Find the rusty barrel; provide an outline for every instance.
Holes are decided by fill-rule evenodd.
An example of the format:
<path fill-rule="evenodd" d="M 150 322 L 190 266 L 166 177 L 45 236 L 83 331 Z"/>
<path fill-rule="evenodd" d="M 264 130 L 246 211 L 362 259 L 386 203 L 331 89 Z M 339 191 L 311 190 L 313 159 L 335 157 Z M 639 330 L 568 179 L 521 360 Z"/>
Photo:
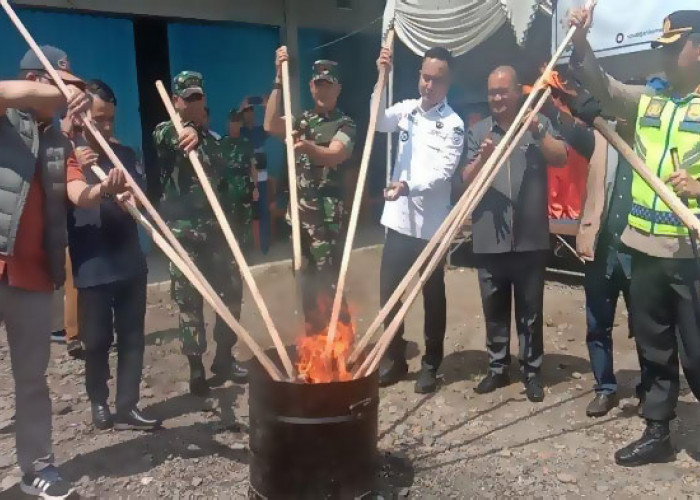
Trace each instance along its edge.
<path fill-rule="evenodd" d="M 354 381 L 317 384 L 309 384 L 272 381 L 259 364 L 253 363 L 250 380 L 249 396 L 250 418 L 250 497 L 275 499 L 354 499 L 372 492 L 376 476 L 378 460 L 377 445 L 379 393 L 377 373 Z"/>

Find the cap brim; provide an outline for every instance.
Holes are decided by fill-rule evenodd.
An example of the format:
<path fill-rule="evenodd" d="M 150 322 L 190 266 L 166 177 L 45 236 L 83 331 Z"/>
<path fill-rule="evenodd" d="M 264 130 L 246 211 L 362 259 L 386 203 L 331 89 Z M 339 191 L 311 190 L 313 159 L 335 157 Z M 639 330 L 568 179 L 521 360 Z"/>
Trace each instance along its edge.
<path fill-rule="evenodd" d="M 83 88 L 86 86 L 85 82 L 80 78 L 73 74 L 64 70 L 56 70 L 58 74 L 65 83 L 80 86 Z"/>
<path fill-rule="evenodd" d="M 314 77 L 313 80 L 314 82 L 319 81 L 326 81 L 330 83 L 339 83 L 338 80 L 331 77 L 325 76 L 316 76 L 318 77 Z"/>
<path fill-rule="evenodd" d="M 652 48 L 654 49 L 675 44 L 676 43 L 681 40 L 684 35 L 689 33 L 689 29 L 684 29 L 680 30 L 674 30 L 667 33 L 651 43 Z"/>
<path fill-rule="evenodd" d="M 193 87 L 185 89 L 177 94 L 181 97 L 184 98 L 190 97 L 190 96 L 199 94 L 200 95 L 204 95 L 204 90 L 200 87 Z"/>

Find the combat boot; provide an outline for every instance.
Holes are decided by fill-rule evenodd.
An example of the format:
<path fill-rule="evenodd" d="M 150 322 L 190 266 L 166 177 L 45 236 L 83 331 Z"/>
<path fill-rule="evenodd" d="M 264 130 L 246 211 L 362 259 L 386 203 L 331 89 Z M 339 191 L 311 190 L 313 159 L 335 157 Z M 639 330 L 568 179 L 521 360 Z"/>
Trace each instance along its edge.
<path fill-rule="evenodd" d="M 189 385 L 191 394 L 197 396 L 203 397 L 209 395 L 210 388 L 206 378 L 205 371 L 201 356 L 187 356 L 190 369 L 190 378 Z"/>

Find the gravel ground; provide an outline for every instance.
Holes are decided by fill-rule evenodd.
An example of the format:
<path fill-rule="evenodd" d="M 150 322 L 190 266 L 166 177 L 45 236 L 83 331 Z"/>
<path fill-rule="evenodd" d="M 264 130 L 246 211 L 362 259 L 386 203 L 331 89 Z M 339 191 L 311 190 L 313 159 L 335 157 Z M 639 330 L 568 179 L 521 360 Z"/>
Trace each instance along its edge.
<path fill-rule="evenodd" d="M 543 404 L 528 403 L 514 366 L 510 386 L 491 395 L 477 396 L 472 390 L 486 369 L 483 320 L 475 271 L 461 268 L 448 271 L 448 330 L 440 391 L 429 396 L 414 394 L 412 379 L 381 390 L 379 447 L 382 455 L 379 486 L 384 498 L 498 498 L 699 498 L 700 411 L 684 383 L 673 431 L 678 457 L 675 463 L 629 469 L 617 467 L 611 458 L 616 449 L 639 436 L 643 429 L 633 397 L 638 371 L 632 342 L 627 338 L 626 313 L 619 310 L 615 349 L 621 404 L 604 419 L 587 419 L 584 408 L 592 396 L 592 381 L 585 343 L 584 295 L 580 286 L 548 281 L 545 297 L 546 349 L 543 372 L 547 395 Z M 229 383 L 214 390 L 207 400 L 188 396 L 186 360 L 179 354 L 176 311 L 163 289 L 154 287 L 149 294 L 147 352 L 141 403 L 150 413 L 166 418 L 165 429 L 155 433 L 95 431 L 89 422 L 90 412 L 84 389 L 82 364 L 67 357 L 63 346 L 54 345 L 48 376 L 53 399 L 55 452 L 67 476 L 78 484 L 81 497 L 116 498 L 246 498 L 249 454 L 247 388 Z M 0 498 L 21 498 L 12 427 L 13 387 L 6 344 L 0 345 Z M 360 333 L 377 311 L 380 248 L 356 252 L 349 277 L 350 302 L 357 314 Z M 288 263 L 257 268 L 255 276 L 285 339 L 291 343 L 296 334 L 292 317 L 294 287 Z M 407 320 L 411 379 L 419 367 L 423 312 L 418 304 Z M 249 299 L 245 301 L 243 323 L 266 346 L 262 324 Z M 242 347 L 238 357 L 248 359 L 251 355 Z"/>

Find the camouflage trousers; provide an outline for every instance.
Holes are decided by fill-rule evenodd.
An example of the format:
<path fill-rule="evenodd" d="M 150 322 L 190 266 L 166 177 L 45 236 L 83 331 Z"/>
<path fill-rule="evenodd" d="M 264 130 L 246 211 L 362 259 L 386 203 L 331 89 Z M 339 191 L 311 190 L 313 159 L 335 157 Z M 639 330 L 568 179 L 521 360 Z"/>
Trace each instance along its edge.
<path fill-rule="evenodd" d="M 338 277 L 342 247 L 341 231 L 344 215 L 344 208 L 341 199 L 330 197 L 306 198 L 301 197 L 299 201 L 299 215 L 301 227 L 301 252 L 307 264 L 303 269 L 301 279 L 303 303 L 307 334 L 314 334 L 320 332 L 326 328 L 330 319 L 335 292 L 335 284 Z M 340 321 L 349 322 L 350 318 L 347 306 L 344 301 Z"/>
<path fill-rule="evenodd" d="M 232 313 L 236 319 L 240 319 L 243 293 L 243 286 L 241 274 L 226 243 L 219 227 L 213 225 L 194 235 L 175 232 L 178 238 L 202 273 Z M 204 301 L 201 295 L 184 275 L 171 263 L 170 267 L 171 287 L 171 295 L 179 308 L 179 334 L 182 344 L 182 354 L 189 356 L 201 356 L 206 352 L 207 346 L 203 307 Z M 238 337 L 217 314 L 213 334 L 217 347 L 217 356 L 229 357 Z"/>

